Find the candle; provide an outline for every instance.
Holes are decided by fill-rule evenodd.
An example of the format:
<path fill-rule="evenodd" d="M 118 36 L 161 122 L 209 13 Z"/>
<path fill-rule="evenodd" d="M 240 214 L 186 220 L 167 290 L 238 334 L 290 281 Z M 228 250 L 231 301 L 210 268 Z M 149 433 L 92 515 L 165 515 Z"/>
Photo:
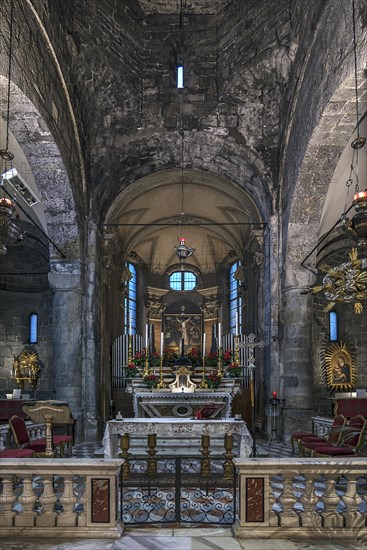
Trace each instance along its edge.
<path fill-rule="evenodd" d="M 145 347 L 148 348 L 148 339 L 149 327 L 147 323 L 146 326 L 146 332 Z"/>
<path fill-rule="evenodd" d="M 206 339 L 206 334 L 204 331 L 203 338 L 203 348 L 202 355 L 205 355 Z"/>
<path fill-rule="evenodd" d="M 236 330 L 235 334 L 237 335 L 239 334 L 238 325 L 238 313 L 236 310 L 236 322 L 235 320 L 236 326 Z"/>
<path fill-rule="evenodd" d="M 222 340 L 221 327 L 221 323 L 218 323 L 218 347 L 221 348 L 222 346 Z"/>
<path fill-rule="evenodd" d="M 163 356 L 163 348 L 164 334 L 165 333 L 161 332 L 161 336 L 160 349 L 160 355 Z"/>

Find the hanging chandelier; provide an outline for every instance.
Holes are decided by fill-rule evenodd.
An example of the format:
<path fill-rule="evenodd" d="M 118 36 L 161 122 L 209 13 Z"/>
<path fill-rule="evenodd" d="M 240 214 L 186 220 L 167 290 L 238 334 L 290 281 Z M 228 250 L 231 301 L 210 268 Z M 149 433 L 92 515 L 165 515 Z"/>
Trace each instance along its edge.
<path fill-rule="evenodd" d="M 181 139 L 181 215 L 179 223 L 179 246 L 175 246 L 175 251 L 181 262 L 181 267 L 183 266 L 183 262 L 195 252 L 195 248 L 189 247 L 186 243 L 186 238 L 182 236 L 185 224 L 184 201 L 184 142 L 183 119 L 183 69 L 184 71 L 183 60 L 184 55 L 182 50 L 180 53 L 182 59 L 178 60 L 177 67 L 180 67 L 182 74 L 182 81 L 176 86 L 180 89 L 181 97 L 180 129 Z M 183 8 L 183 2 L 181 0 L 180 7 L 180 16 L 179 25 L 181 37 L 181 47 L 184 42 Z"/>
<path fill-rule="evenodd" d="M 367 248 L 367 189 L 359 191 L 358 151 L 366 145 L 366 138 L 361 136 L 359 132 L 360 123 L 358 95 L 356 29 L 355 0 L 352 1 L 353 33 L 354 73 L 355 87 L 356 129 L 357 136 L 350 145 L 353 149 L 349 177 L 346 183 L 347 193 L 344 211 L 339 221 L 342 228 L 357 241 L 357 245 L 349 253 L 349 261 L 333 267 L 323 264 L 320 269 L 327 274 L 323 278 L 321 285 L 316 285 L 310 288 L 309 292 L 316 294 L 322 291 L 328 302 L 323 312 L 329 312 L 338 303 L 354 303 L 354 313 L 359 314 L 363 311 L 362 301 L 367 299 L 367 258 L 358 258 L 358 252 Z M 347 201 L 349 189 L 355 182 L 355 192 L 352 205 L 347 211 Z M 350 220 L 346 214 L 353 206 L 356 212 Z"/>
<path fill-rule="evenodd" d="M 12 216 L 15 210 L 15 202 L 8 198 L 4 197 L 0 199 L 0 256 L 4 256 L 7 252 L 7 246 L 14 246 L 22 243 L 25 235 L 15 223 L 11 219 Z"/>

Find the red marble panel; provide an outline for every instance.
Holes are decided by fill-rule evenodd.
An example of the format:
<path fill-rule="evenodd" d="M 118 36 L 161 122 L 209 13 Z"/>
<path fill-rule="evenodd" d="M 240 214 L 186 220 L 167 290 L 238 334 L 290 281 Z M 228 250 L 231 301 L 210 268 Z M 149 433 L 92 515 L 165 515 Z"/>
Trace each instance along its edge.
<path fill-rule="evenodd" d="M 264 522 L 264 478 L 246 478 L 246 522 Z"/>
<path fill-rule="evenodd" d="M 110 481 L 107 477 L 106 479 L 102 478 L 94 479 L 92 477 L 91 484 L 91 523 L 110 523 Z"/>

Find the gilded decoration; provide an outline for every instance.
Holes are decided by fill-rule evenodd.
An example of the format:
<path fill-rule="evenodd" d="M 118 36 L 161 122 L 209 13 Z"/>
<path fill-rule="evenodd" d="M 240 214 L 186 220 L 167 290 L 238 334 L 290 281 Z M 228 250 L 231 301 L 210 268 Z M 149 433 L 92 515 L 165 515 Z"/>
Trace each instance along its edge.
<path fill-rule="evenodd" d="M 24 384 L 27 380 L 31 389 L 36 389 L 41 369 L 41 364 L 35 347 L 27 344 L 19 355 L 14 357 L 12 369 L 12 376 L 20 388 L 24 390 Z"/>
<path fill-rule="evenodd" d="M 329 392 L 340 391 L 350 391 L 355 387 L 356 379 L 356 362 L 355 355 L 347 344 L 342 342 L 332 344 L 324 349 L 321 356 L 322 360 L 323 380 L 327 387 Z"/>

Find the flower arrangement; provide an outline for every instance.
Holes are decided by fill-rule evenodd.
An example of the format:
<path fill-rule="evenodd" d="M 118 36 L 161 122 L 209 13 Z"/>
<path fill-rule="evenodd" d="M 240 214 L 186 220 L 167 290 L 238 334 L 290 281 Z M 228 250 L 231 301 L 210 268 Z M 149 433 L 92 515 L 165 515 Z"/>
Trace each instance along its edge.
<path fill-rule="evenodd" d="M 216 352 L 211 352 L 207 355 L 205 363 L 207 367 L 212 367 L 217 365 L 218 357 L 218 353 Z"/>
<path fill-rule="evenodd" d="M 220 385 L 221 381 L 221 376 L 218 376 L 218 372 L 216 371 L 214 371 L 210 374 L 206 375 L 205 379 L 207 384 L 209 388 L 216 388 Z"/>
<path fill-rule="evenodd" d="M 178 356 L 175 351 L 171 348 L 165 348 L 164 353 L 164 362 L 166 366 L 172 367 L 174 363 Z"/>
<path fill-rule="evenodd" d="M 226 366 L 226 373 L 231 377 L 237 377 L 241 376 L 242 370 L 241 366 L 238 363 L 234 362 Z"/>
<path fill-rule="evenodd" d="M 199 355 L 198 350 L 196 347 L 192 347 L 190 351 L 188 352 L 187 356 L 191 363 L 193 367 L 198 366 L 199 362 Z"/>
<path fill-rule="evenodd" d="M 125 373 L 126 377 L 135 377 L 138 373 L 138 369 L 135 363 L 134 362 L 130 362 L 125 368 Z"/>
<path fill-rule="evenodd" d="M 146 350 L 144 347 L 141 351 L 137 351 L 132 359 L 131 363 L 135 365 L 136 366 L 144 367 L 146 358 Z"/>
<path fill-rule="evenodd" d="M 232 365 L 232 359 L 233 355 L 231 350 L 227 350 L 223 353 L 222 360 L 222 364 L 225 366 L 229 366 L 231 363 Z"/>
<path fill-rule="evenodd" d="M 159 367 L 160 365 L 160 356 L 158 353 L 154 353 L 149 355 L 149 363 L 150 367 Z"/>
<path fill-rule="evenodd" d="M 159 379 L 156 375 L 152 374 L 149 375 L 144 377 L 144 379 L 143 379 L 145 383 L 149 389 L 157 387 L 157 386 Z"/>

